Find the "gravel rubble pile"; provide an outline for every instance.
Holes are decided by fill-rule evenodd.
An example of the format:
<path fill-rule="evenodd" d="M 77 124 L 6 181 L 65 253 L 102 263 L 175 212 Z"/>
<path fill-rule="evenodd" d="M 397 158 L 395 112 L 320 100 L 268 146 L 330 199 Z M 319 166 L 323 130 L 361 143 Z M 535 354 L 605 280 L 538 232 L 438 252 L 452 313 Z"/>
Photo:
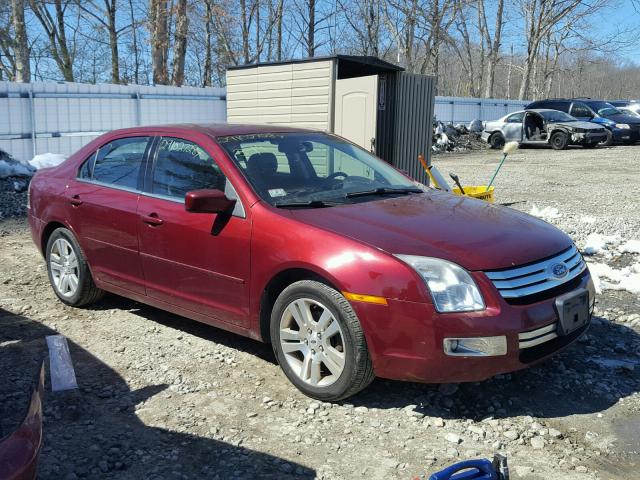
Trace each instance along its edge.
<path fill-rule="evenodd" d="M 44 263 L 32 243 L 24 217 L 9 218 L 0 221 L 0 370 L 9 371 L 8 382 L 0 382 L 0 414 L 19 409 L 40 358 L 46 354 L 43 337 L 57 332 L 68 337 L 80 389 L 68 392 L 48 392 L 45 402 L 45 435 L 39 478 L 72 480 L 81 478 L 168 479 L 235 479 L 258 478 L 287 479 L 419 479 L 462 459 L 507 455 L 513 479 L 624 480 L 636 478 L 640 459 L 640 297 L 623 290 L 605 290 L 599 298 L 591 328 L 575 345 L 544 363 L 522 371 L 470 384 L 424 385 L 377 379 L 367 390 L 352 398 L 333 404 L 315 401 L 300 394 L 282 375 L 269 346 L 112 295 L 89 309 L 73 309 L 56 301 L 48 282 Z M 559 215 L 549 220 L 566 230 L 581 248 L 590 233 L 618 234 L 627 241 L 639 237 L 640 215 L 634 190 L 626 186 L 639 184 L 640 156 L 634 148 L 559 151 L 523 150 L 509 158 L 496 182 L 496 200 L 526 212 L 553 206 Z M 498 152 L 486 151 L 438 157 L 435 162 L 443 173 L 454 170 L 465 184 L 485 183 L 500 159 Z M 1 193 L 0 211 L 24 212 L 24 197 Z M 599 254 L 602 262 L 638 262 L 639 253 Z M 10 420 L 0 425 L 6 431 Z"/>

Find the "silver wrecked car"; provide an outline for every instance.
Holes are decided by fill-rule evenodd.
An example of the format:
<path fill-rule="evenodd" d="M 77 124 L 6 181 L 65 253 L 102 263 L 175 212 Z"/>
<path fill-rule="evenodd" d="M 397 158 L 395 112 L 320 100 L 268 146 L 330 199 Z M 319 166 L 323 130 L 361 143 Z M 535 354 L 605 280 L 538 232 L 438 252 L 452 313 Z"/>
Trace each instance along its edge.
<path fill-rule="evenodd" d="M 506 142 L 513 141 L 529 145 L 543 145 L 550 144 L 553 149 L 561 150 L 572 144 L 581 145 L 586 148 L 592 148 L 607 139 L 607 132 L 605 128 L 590 122 L 581 121 L 572 116 L 560 111 L 548 109 L 533 109 L 511 113 L 495 121 L 486 122 L 481 137 L 494 148 L 502 148 Z"/>

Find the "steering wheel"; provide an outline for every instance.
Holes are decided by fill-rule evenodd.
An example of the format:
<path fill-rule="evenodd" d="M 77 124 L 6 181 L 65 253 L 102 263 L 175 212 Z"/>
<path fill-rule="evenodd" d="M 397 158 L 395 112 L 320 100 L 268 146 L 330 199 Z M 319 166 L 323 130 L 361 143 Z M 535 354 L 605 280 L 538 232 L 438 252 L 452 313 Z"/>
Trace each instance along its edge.
<path fill-rule="evenodd" d="M 327 176 L 325 180 L 333 180 L 337 178 L 338 177 L 342 177 L 347 178 L 349 175 L 343 172 L 339 171 L 337 171 Z"/>

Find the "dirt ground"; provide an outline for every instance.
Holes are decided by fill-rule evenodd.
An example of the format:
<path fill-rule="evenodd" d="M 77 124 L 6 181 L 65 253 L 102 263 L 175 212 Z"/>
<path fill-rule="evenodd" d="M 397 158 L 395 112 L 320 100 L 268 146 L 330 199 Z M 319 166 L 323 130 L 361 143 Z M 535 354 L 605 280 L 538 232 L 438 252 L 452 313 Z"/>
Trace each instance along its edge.
<path fill-rule="evenodd" d="M 45 265 L 31 241 L 25 217 L 0 219 L 0 416 L 0 436 L 16 422 L 39 359 L 46 355 L 45 336 L 58 332 L 68 338 L 80 389 L 68 392 L 46 393 L 45 436 L 39 474 L 42 479 L 110 478 L 139 479 L 253 478 L 394 479 L 422 478 L 458 460 L 506 454 L 514 479 L 549 480 L 636 479 L 640 466 L 640 295 L 628 291 L 607 289 L 600 294 L 591 329 L 575 345 L 542 365 L 479 383 L 441 386 L 377 380 L 359 395 L 337 404 L 317 403 L 299 393 L 280 372 L 269 346 L 111 295 L 89 309 L 68 308 L 56 300 L 47 280 Z M 550 220 L 572 235 L 581 249 L 589 233 L 618 234 L 625 240 L 640 238 L 640 146 L 589 150 L 522 150 L 508 159 L 496 182 L 496 200 L 529 213 L 533 207 L 555 207 L 559 212 Z M 457 172 L 464 184 L 485 183 L 501 157 L 495 150 L 438 156 L 434 162 L 444 173 Z M 640 255 L 612 249 L 589 260 L 627 266 L 640 261 Z"/>

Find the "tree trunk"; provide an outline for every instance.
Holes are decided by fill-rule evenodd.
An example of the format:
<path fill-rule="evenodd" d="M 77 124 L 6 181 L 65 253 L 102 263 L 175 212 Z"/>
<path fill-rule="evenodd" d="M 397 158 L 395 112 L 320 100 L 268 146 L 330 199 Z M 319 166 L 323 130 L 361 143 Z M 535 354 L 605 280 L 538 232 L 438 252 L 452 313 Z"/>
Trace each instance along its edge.
<path fill-rule="evenodd" d="M 55 0 L 56 17 L 58 30 L 58 41 L 61 59 L 60 68 L 65 81 L 74 82 L 73 65 L 73 60 L 70 54 L 66 40 L 65 21 L 65 9 L 62 8 L 61 0 Z"/>
<path fill-rule="evenodd" d="M 119 64 L 118 37 L 116 23 L 116 0 L 105 0 L 105 5 L 108 15 L 108 29 L 110 42 L 111 56 L 111 61 L 112 83 L 116 84 L 120 83 Z"/>
<path fill-rule="evenodd" d="M 24 15 L 24 0 L 12 0 L 11 3 L 15 38 L 14 43 L 14 52 L 15 72 L 14 81 L 28 83 L 31 77 L 30 68 L 29 50 Z"/>
<path fill-rule="evenodd" d="M 308 21 L 307 44 L 307 51 L 308 57 L 314 57 L 315 53 L 315 14 L 316 4 L 315 0 L 308 0 L 308 13 L 309 17 Z"/>
<path fill-rule="evenodd" d="M 488 60 L 487 75 L 487 81 L 485 95 L 486 98 L 493 98 L 494 94 L 495 75 L 499 57 L 499 53 L 501 45 L 501 38 L 503 23 L 504 0 L 499 0 L 498 3 L 496 15 L 496 20 L 494 30 L 494 36 Z"/>
<path fill-rule="evenodd" d="M 130 13 L 130 17 L 132 29 L 132 45 L 134 56 L 134 83 L 139 85 L 139 71 L 140 67 L 138 47 L 137 40 L 137 28 L 134 11 L 133 4 L 133 0 L 129 0 Z"/>
<path fill-rule="evenodd" d="M 167 5 L 167 0 L 151 0 L 152 40 L 152 61 L 153 83 L 157 85 L 166 85 L 169 83 L 167 62 L 168 40 L 167 20 L 168 16 Z"/>
<path fill-rule="evenodd" d="M 212 56 L 212 34 L 213 36 L 212 27 L 212 0 L 205 0 L 205 29 L 206 33 L 205 44 L 205 59 L 203 77 L 203 87 L 207 87 L 211 86 L 211 78 L 213 73 Z"/>
<path fill-rule="evenodd" d="M 282 35 L 283 13 L 283 0 L 279 0 L 278 9 L 277 28 L 276 53 L 277 61 L 282 61 L 282 43 L 283 39 Z"/>
<path fill-rule="evenodd" d="M 173 85 L 181 87 L 184 82 L 184 77 L 185 59 L 187 43 L 188 26 L 187 9 L 187 0 L 178 0 L 176 16 L 176 23 L 174 47 L 173 69 L 172 80 Z"/>
<path fill-rule="evenodd" d="M 240 0 L 241 16 L 241 20 L 242 24 L 241 26 L 242 40 L 244 63 L 247 64 L 250 62 L 249 32 L 250 28 L 250 20 L 247 14 L 247 9 L 246 0 Z"/>

